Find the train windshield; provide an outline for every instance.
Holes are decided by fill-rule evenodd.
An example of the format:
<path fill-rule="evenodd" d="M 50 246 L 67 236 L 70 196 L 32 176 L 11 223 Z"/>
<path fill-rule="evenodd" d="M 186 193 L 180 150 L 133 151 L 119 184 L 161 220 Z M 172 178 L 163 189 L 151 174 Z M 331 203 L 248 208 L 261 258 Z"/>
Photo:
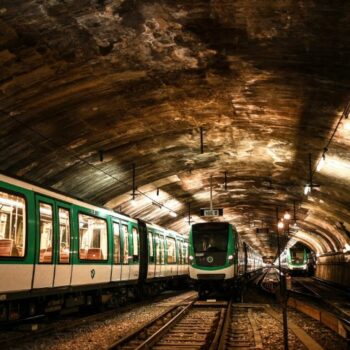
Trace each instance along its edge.
<path fill-rule="evenodd" d="M 192 229 L 193 241 L 194 249 L 196 253 L 217 252 L 227 252 L 228 236 L 228 223 L 205 223 L 207 224 L 193 225 Z"/>

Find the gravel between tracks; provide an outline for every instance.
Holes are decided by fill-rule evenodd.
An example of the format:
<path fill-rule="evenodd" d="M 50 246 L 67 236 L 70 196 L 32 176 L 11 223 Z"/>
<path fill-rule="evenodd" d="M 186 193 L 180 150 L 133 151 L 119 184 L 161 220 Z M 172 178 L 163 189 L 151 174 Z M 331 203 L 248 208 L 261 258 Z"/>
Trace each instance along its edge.
<path fill-rule="evenodd" d="M 194 294 L 193 292 L 188 292 L 175 297 L 170 297 L 146 306 L 138 307 L 132 310 L 124 312 L 103 321 L 99 321 L 89 324 L 81 326 L 73 330 L 68 330 L 64 332 L 58 332 L 49 336 L 46 336 L 29 343 L 23 344 L 20 346 L 12 346 L 8 349 L 19 350 L 73 350 L 77 349 L 94 350 L 107 349 L 109 345 L 129 332 L 139 327 L 144 323 L 148 322 L 167 309 L 171 304 L 186 298 Z"/>

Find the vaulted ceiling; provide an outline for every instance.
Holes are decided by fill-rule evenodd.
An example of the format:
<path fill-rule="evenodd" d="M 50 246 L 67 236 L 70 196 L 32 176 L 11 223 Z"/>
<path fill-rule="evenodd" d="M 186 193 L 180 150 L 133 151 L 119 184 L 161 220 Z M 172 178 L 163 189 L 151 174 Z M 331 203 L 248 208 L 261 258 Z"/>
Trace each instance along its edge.
<path fill-rule="evenodd" d="M 297 226 L 290 225 L 290 234 L 319 253 L 342 251 L 350 242 L 350 131 L 344 117 L 327 150 L 325 167 L 314 175 L 314 183 L 318 184 L 307 197 L 303 188 L 309 181 L 309 153 L 314 170 L 350 98 L 350 1 L 282 0 L 178 0 L 1 0 L 0 8 L 0 169 L 67 193 L 182 232 L 188 232 L 188 207 L 193 221 L 200 222 L 199 209 L 209 206 L 210 179 L 212 179 L 214 207 L 224 207 L 223 219 L 232 222 L 246 241 L 266 256 L 275 255 L 276 235 L 256 233 L 257 228 L 268 227 L 273 231 L 276 224 L 276 208 L 283 212 L 296 204 Z M 136 165 L 136 206 L 131 205 L 132 163 Z M 177 213 L 177 217 L 169 216 L 169 209 Z M 203 154 L 201 150 L 201 128 L 203 141 Z M 227 172 L 227 189 L 223 178 Z"/>

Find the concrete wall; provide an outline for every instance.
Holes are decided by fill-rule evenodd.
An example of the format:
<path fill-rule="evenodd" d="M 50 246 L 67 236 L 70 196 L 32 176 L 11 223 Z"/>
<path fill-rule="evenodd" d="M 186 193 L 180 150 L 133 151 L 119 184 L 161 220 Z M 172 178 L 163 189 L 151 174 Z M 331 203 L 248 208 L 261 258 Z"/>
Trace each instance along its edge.
<path fill-rule="evenodd" d="M 350 252 L 344 254 L 340 253 L 330 255 L 326 255 L 318 257 L 316 271 L 315 276 L 322 279 L 337 283 L 346 287 L 350 289 Z"/>

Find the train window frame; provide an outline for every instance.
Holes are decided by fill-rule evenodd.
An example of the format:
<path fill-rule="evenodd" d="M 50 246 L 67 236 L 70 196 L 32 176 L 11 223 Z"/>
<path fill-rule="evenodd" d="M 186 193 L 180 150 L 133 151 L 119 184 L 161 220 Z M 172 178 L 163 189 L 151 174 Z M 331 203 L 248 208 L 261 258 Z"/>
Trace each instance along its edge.
<path fill-rule="evenodd" d="M 163 265 L 162 262 L 162 257 L 163 253 L 161 248 L 161 237 L 159 233 L 155 233 L 155 264 L 160 266 Z M 159 262 L 158 260 L 159 257 Z"/>
<path fill-rule="evenodd" d="M 77 251 L 78 258 L 80 262 L 89 263 L 89 262 L 98 263 L 104 263 L 108 262 L 109 256 L 109 234 L 108 223 L 107 218 L 104 218 L 97 215 L 95 215 L 88 211 L 79 210 L 77 213 L 78 227 L 78 233 L 77 231 L 78 237 L 78 253 Z M 103 259 L 91 259 L 81 258 L 80 255 L 81 244 L 80 239 L 80 222 L 79 217 L 80 215 L 84 215 L 89 216 L 96 219 L 105 221 L 106 227 L 106 252 L 106 257 L 103 257 Z"/>
<path fill-rule="evenodd" d="M 122 249 L 122 240 L 120 228 L 121 228 L 121 223 L 118 221 L 112 219 L 113 240 L 113 265 L 121 265 Z M 115 259 L 115 239 L 114 241 L 115 234 L 115 226 L 113 225 L 118 225 L 118 229 L 119 245 L 119 258 L 117 262 Z"/>
<path fill-rule="evenodd" d="M 55 233 L 55 207 L 54 202 L 50 203 L 46 201 L 44 200 L 46 199 L 39 199 L 37 203 L 39 218 L 38 225 L 39 223 L 39 234 L 38 249 L 39 247 L 38 254 L 39 252 L 38 259 L 38 263 L 41 264 L 47 265 L 48 264 L 54 264 L 54 260 L 56 244 Z M 41 214 L 40 210 L 41 208 L 41 204 L 43 204 L 51 207 L 52 212 L 51 221 L 52 234 L 51 235 L 51 257 L 50 261 L 41 261 L 41 240 L 42 236 L 41 225 L 42 220 L 41 219 Z M 42 257 L 44 258 L 45 252 Z M 47 246 L 46 251 L 48 248 Z"/>
<path fill-rule="evenodd" d="M 24 201 L 25 209 L 24 211 L 25 215 L 25 220 L 22 221 L 24 221 L 23 228 L 25 228 L 25 240 L 23 256 L 6 256 L 4 255 L 0 256 L 0 261 L 8 260 L 15 261 L 24 261 L 28 256 L 28 247 L 29 233 L 28 214 L 29 210 L 28 205 L 28 199 L 26 194 L 15 190 L 9 189 L 3 186 L 0 186 L 0 192 L 2 192 L 6 193 L 10 195 L 14 195 L 20 197 L 25 200 Z"/>
<path fill-rule="evenodd" d="M 131 234 L 132 246 L 132 263 L 136 263 L 135 264 L 139 263 L 139 256 L 140 252 L 139 247 L 139 231 L 137 226 L 133 225 L 132 226 Z M 136 255 L 135 252 L 135 240 L 136 242 Z M 136 231 L 136 236 L 135 234 Z"/>
<path fill-rule="evenodd" d="M 129 238 L 130 234 L 129 230 L 129 226 L 127 222 L 121 222 L 121 226 L 122 230 L 121 229 L 122 234 L 123 248 L 122 254 L 123 256 L 122 261 L 122 265 L 129 265 L 130 263 L 130 254 L 129 256 L 130 250 L 130 242 Z M 125 263 L 125 235 L 127 238 L 127 260 Z M 125 227 L 126 227 L 126 231 L 125 233 L 123 229 Z M 125 234 L 126 232 L 126 236 Z"/>
<path fill-rule="evenodd" d="M 154 234 L 150 229 L 147 233 L 148 243 L 148 262 L 154 264 L 155 264 L 155 257 L 154 240 Z M 152 249 L 152 255 L 150 254 L 151 252 Z"/>
<path fill-rule="evenodd" d="M 61 205 L 57 205 L 57 209 L 56 213 L 57 217 L 58 230 L 57 235 L 58 233 L 58 240 L 59 246 L 57 247 L 58 253 L 58 264 L 65 265 L 69 264 L 71 263 L 72 249 L 72 216 L 71 209 Z M 62 262 L 60 261 L 61 255 L 61 246 L 60 227 L 60 217 L 59 213 L 60 209 L 64 210 L 68 212 L 69 224 L 69 236 L 68 261 L 66 262 Z"/>
<path fill-rule="evenodd" d="M 173 265 L 177 264 L 176 243 L 176 239 L 174 237 L 170 236 L 166 236 L 165 240 L 166 242 L 166 250 L 167 254 L 166 263 L 168 265 Z M 174 253 L 171 257 L 175 259 L 171 262 L 169 262 L 169 241 L 172 242 L 174 250 L 173 253 Z"/>

